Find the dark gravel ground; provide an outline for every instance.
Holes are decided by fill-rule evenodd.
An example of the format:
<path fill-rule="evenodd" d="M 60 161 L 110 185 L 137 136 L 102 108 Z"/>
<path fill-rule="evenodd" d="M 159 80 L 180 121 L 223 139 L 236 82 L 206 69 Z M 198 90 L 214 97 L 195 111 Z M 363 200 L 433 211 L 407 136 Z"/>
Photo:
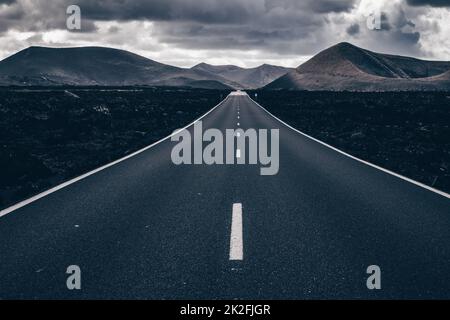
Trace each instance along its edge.
<path fill-rule="evenodd" d="M 251 92 L 253 98 L 257 92 L 257 101 L 275 115 L 293 126 L 310 135 L 358 157 L 444 191 L 450 192 L 450 93 L 402 92 L 380 93 L 323 92 L 264 91 Z"/>
<path fill-rule="evenodd" d="M 43 191 L 62 182 L 126 155 L 158 140 L 197 118 L 219 102 L 228 92 L 209 90 L 197 90 L 138 88 L 61 88 L 57 89 L 37 88 L 26 89 L 16 88 L 2 88 L 0 94 L 0 209 Z"/>

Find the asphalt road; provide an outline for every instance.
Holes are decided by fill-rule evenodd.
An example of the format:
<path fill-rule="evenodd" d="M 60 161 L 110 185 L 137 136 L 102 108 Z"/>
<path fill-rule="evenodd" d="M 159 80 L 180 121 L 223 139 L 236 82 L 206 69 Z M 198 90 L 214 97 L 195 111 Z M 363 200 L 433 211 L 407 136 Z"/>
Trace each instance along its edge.
<path fill-rule="evenodd" d="M 229 96 L 225 101 L 202 119 L 204 128 L 233 129 L 237 127 L 280 130 L 280 166 L 278 175 L 264 176 L 259 175 L 260 165 L 174 165 L 170 157 L 174 142 L 166 140 L 147 150 L 0 217 L 0 298 L 77 299 L 94 298 L 197 299 L 233 299 L 422 298 L 450 298 L 450 202 L 448 198 L 352 159 L 298 133 L 276 120 L 246 96 Z M 242 260 L 230 260 L 230 237 L 232 230 L 233 204 L 242 203 Z M 82 289 L 69 291 L 66 286 L 66 267 L 77 264 L 81 269 Z M 368 290 L 366 267 L 377 264 L 381 269 L 381 290 Z"/>

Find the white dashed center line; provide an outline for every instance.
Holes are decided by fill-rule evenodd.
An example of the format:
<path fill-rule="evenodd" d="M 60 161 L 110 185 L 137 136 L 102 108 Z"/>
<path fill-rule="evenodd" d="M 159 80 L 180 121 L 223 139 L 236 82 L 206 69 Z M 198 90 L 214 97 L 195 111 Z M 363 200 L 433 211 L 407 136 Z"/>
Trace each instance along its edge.
<path fill-rule="evenodd" d="M 242 214 L 242 203 L 234 203 L 232 210 L 232 223 L 231 228 L 230 245 L 229 260 L 243 260 L 243 237 Z"/>

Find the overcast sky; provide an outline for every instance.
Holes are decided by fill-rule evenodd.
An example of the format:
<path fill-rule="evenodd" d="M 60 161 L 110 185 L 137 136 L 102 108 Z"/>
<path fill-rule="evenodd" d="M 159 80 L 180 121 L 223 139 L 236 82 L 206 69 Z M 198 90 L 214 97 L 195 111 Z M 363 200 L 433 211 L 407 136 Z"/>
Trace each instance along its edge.
<path fill-rule="evenodd" d="M 431 59 L 450 60 L 450 0 L 201 0 L 0 0 L 0 60 L 31 45 L 58 47 L 95 45 L 122 48 L 161 62 L 188 68 L 200 62 L 215 64 L 233 64 L 250 67 L 266 63 L 295 67 L 319 51 L 339 42 L 346 41 L 374 51 L 405 55 Z M 80 31 L 69 31 L 66 27 L 66 8 L 72 4 L 78 5 L 81 9 L 82 27 Z M 370 30 L 367 25 L 367 15 L 380 11 L 381 29 Z"/>

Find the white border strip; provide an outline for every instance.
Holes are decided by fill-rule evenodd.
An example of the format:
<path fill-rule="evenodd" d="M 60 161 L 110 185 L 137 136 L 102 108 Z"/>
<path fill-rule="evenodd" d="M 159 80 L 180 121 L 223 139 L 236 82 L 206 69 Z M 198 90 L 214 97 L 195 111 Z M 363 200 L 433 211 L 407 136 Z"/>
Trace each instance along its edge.
<path fill-rule="evenodd" d="M 232 209 L 232 219 L 230 239 L 230 245 L 229 260 L 236 261 L 243 260 L 243 237 L 242 214 L 242 203 L 234 203 Z"/>
<path fill-rule="evenodd" d="M 436 189 L 422 183 L 406 177 L 389 170 L 366 161 L 351 155 L 328 144 L 324 142 L 306 134 L 291 126 L 285 122 L 275 116 L 255 101 L 249 96 L 248 96 L 254 103 L 275 119 L 287 127 L 304 136 L 331 149 L 352 159 L 374 168 L 401 179 L 408 182 L 425 189 L 450 199 L 450 194 Z"/>
<path fill-rule="evenodd" d="M 100 167 L 82 175 L 56 186 L 48 190 L 38 194 L 28 199 L 22 201 L 12 206 L 7 208 L 0 211 L 0 218 L 14 211 L 38 200 L 46 196 L 88 177 L 105 169 L 115 165 L 139 154 L 159 144 L 175 135 L 181 131 L 188 128 L 196 123 L 202 119 L 213 111 L 227 101 L 228 96 L 214 107 L 199 118 L 194 121 L 183 128 L 175 131 L 170 135 L 158 141 L 135 152 L 131 154 L 110 163 Z"/>

